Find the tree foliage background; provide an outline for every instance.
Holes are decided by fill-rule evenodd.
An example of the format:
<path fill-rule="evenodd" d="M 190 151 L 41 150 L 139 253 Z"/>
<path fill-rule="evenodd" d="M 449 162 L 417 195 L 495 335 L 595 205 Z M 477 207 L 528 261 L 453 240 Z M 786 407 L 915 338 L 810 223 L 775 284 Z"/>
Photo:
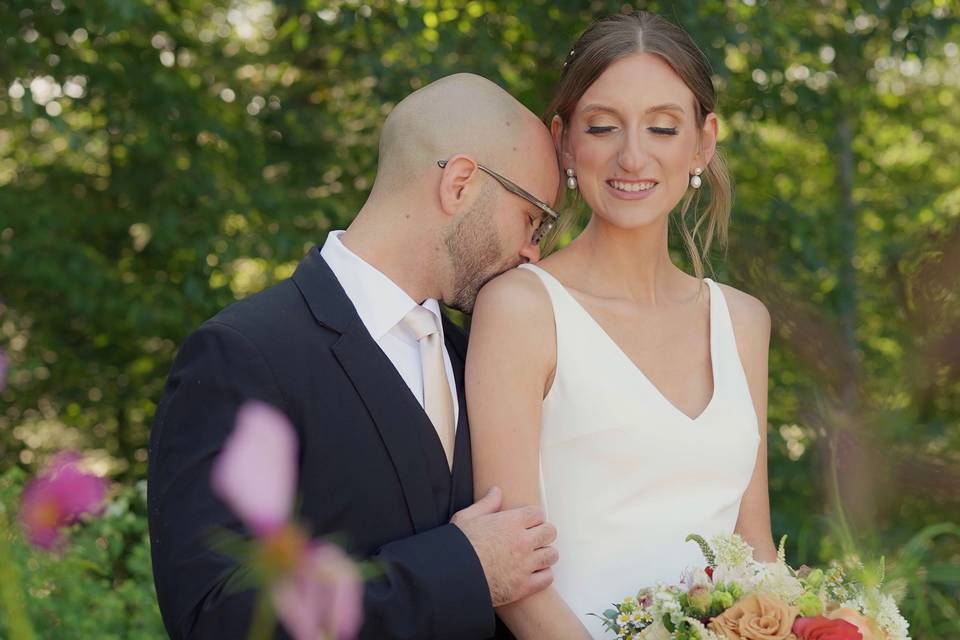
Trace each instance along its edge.
<path fill-rule="evenodd" d="M 409 92 L 449 72 L 470 71 L 492 78 L 536 112 L 545 108 L 571 42 L 594 18 L 624 8 L 620 1 L 541 0 L 274 0 L 0 0 L 0 345 L 12 358 L 7 390 L 0 396 L 0 474 L 10 486 L 53 451 L 70 446 L 84 449 L 93 465 L 116 480 L 119 495 L 132 495 L 145 472 L 149 423 L 176 348 L 190 330 L 226 304 L 288 276 L 308 247 L 348 224 L 375 176 L 377 129 L 392 106 Z M 713 62 L 723 140 L 737 185 L 730 250 L 713 258 L 718 278 L 760 296 L 774 314 L 769 415 L 770 481 L 775 534 L 788 534 L 791 559 L 814 564 L 853 543 L 867 555 L 887 555 L 888 580 L 902 595 L 916 638 L 960 637 L 960 179 L 960 9 L 955 0 L 661 0 L 628 5 L 655 11 L 685 26 Z M 127 499 L 123 535 L 102 524 L 89 554 L 109 548 L 111 570 L 56 571 L 31 592 L 36 613 L 61 632 L 86 637 L 67 610 L 82 610 L 100 591 L 70 586 L 90 580 L 123 595 L 110 616 L 149 608 L 142 501 Z"/>

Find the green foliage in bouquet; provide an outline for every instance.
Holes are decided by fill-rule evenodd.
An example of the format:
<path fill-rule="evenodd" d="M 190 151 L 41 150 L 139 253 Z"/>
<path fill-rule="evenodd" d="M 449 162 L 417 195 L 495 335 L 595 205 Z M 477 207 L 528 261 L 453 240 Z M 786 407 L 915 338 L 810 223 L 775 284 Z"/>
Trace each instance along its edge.
<path fill-rule="evenodd" d="M 145 482 L 122 488 L 112 498 L 102 517 L 74 526 L 70 536 L 70 544 L 58 553 L 52 554 L 29 546 L 20 535 L 13 535 L 13 553 L 23 584 L 28 614 L 38 638 L 56 638 L 60 640 L 146 640 L 166 637 L 154 595 L 147 528 Z M 27 477 L 21 469 L 13 468 L 0 477 L 0 503 L 7 514 L 11 514 Z M 6 613 L 0 609 L 0 638 L 9 637 Z"/>

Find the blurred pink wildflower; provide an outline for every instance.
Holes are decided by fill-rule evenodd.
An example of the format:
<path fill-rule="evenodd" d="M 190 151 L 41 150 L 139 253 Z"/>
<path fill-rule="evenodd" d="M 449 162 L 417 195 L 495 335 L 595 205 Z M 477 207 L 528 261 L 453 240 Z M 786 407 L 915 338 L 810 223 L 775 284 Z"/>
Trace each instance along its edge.
<path fill-rule="evenodd" d="M 6 372 L 8 364 L 8 357 L 4 351 L 0 348 L 0 393 L 4 392 L 6 381 Z"/>
<path fill-rule="evenodd" d="M 66 452 L 57 455 L 46 471 L 35 478 L 25 487 L 21 499 L 20 518 L 27 540 L 34 545 L 47 550 L 54 550 L 62 541 L 61 532 L 63 528 L 76 522 L 82 514 L 97 514 L 101 511 L 106 491 L 106 483 L 103 479 L 80 470 L 78 464 L 81 456 L 75 452 Z"/>
<path fill-rule="evenodd" d="M 296 486 L 297 462 L 297 436 L 292 426 L 282 413 L 264 403 L 253 401 L 243 405 L 238 412 L 235 427 L 214 465 L 211 481 L 214 490 L 252 532 L 258 541 L 257 567 L 268 583 L 269 595 L 275 611 L 289 633 L 297 640 L 329 637 L 347 639 L 355 637 L 362 621 L 362 584 L 359 572 L 351 560 L 335 545 L 321 542 L 311 542 L 301 528 L 291 522 Z"/>
<path fill-rule="evenodd" d="M 293 572 L 282 577 L 274 583 L 271 593 L 271 598 L 276 611 L 288 630 L 294 638 L 306 638 L 329 637 L 340 639 L 355 637 L 362 621 L 362 582 L 355 566 L 338 547 L 325 543 L 311 543 L 307 548 L 299 565 Z"/>
<path fill-rule="evenodd" d="M 274 533 L 288 522 L 292 513 L 296 484 L 297 435 L 283 414 L 265 403 L 249 401 L 238 410 L 235 426 L 214 466 L 212 474 L 212 486 L 217 493 L 256 536 L 261 537 Z"/>

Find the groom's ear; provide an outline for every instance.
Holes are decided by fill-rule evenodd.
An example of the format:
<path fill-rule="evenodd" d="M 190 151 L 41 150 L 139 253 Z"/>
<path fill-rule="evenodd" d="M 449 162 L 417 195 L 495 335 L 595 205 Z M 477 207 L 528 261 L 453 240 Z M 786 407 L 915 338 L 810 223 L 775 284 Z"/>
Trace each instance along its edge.
<path fill-rule="evenodd" d="M 439 187 L 439 196 L 441 207 L 446 214 L 455 216 L 461 211 L 471 206 L 479 190 L 480 185 L 477 176 L 479 170 L 476 161 L 468 155 L 458 154 L 448 159 L 443 167 Z"/>
<path fill-rule="evenodd" d="M 560 116 L 554 115 L 550 124 L 550 130 L 554 143 L 557 154 L 558 161 L 562 171 L 573 165 L 573 158 L 567 140 L 566 129 Z"/>

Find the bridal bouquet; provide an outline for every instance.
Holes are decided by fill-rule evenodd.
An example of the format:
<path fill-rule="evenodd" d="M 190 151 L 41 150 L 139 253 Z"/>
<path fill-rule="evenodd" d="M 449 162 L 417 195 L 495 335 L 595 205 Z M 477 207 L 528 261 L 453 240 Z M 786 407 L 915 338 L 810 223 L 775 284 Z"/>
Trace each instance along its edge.
<path fill-rule="evenodd" d="M 797 571 L 786 565 L 783 540 L 775 563 L 764 563 L 753 560 L 751 547 L 736 534 L 715 536 L 709 543 L 697 534 L 687 537 L 701 546 L 707 565 L 704 569 L 687 569 L 677 586 L 659 585 L 628 597 L 599 616 L 608 630 L 623 640 L 909 640 L 908 623 L 901 615 L 893 599 L 876 587 L 865 585 L 837 562 L 827 570 L 803 568 Z"/>

